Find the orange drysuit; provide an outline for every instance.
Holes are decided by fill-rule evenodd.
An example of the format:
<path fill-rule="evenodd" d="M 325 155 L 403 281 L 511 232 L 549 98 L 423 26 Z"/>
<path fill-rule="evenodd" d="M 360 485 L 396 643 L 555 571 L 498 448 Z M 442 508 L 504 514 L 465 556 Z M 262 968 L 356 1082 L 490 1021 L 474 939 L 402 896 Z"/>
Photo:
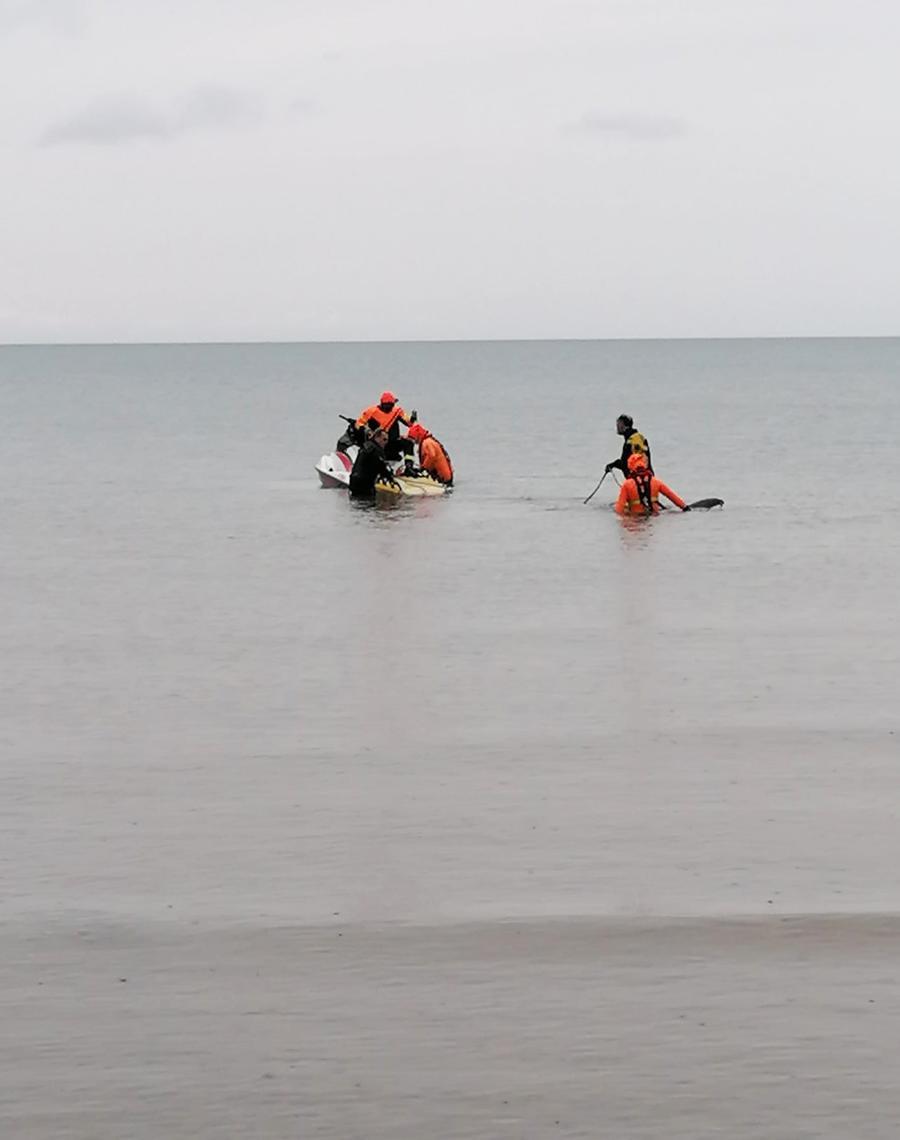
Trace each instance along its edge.
<path fill-rule="evenodd" d="M 647 513 L 645 505 L 641 500 L 637 482 L 634 477 L 628 477 L 622 485 L 615 507 L 616 512 L 621 515 L 643 515 Z M 658 501 L 660 493 L 678 507 L 683 510 L 686 505 L 683 499 L 668 487 L 656 476 L 649 476 L 649 493 L 653 514 L 658 513 L 662 509 Z"/>
<path fill-rule="evenodd" d="M 448 454 L 440 442 L 430 435 L 426 435 L 420 442 L 420 466 L 441 483 L 451 485 L 453 481 L 453 468 Z"/>

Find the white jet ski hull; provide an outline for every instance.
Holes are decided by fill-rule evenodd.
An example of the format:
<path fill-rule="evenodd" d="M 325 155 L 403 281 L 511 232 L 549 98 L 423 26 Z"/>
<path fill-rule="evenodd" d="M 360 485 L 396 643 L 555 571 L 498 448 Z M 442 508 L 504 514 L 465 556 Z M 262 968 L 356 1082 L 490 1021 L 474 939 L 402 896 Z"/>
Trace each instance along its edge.
<path fill-rule="evenodd" d="M 323 456 L 315 467 L 319 477 L 321 485 L 328 488 L 348 487 L 354 460 L 358 450 L 356 447 L 352 447 L 349 454 L 342 451 L 337 451 Z"/>

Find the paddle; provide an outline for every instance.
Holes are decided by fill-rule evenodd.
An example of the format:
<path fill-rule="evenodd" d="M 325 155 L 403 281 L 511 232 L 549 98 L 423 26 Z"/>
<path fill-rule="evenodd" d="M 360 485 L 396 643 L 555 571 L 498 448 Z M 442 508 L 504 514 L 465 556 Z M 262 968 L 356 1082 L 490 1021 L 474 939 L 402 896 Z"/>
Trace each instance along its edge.
<path fill-rule="evenodd" d="M 590 500 L 597 492 L 604 481 L 609 472 L 607 470 L 604 474 L 600 481 L 588 497 L 584 500 L 584 504 L 587 504 Z"/>
<path fill-rule="evenodd" d="M 691 510 L 708 509 L 715 507 L 724 507 L 724 500 L 714 497 L 699 500 L 690 504 L 689 507 Z"/>

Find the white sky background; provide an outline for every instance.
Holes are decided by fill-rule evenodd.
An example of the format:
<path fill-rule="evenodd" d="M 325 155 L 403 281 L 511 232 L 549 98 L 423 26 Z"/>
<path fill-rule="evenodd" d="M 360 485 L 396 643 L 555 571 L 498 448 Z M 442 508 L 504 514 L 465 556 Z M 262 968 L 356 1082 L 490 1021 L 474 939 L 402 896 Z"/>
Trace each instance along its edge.
<path fill-rule="evenodd" d="M 894 335 L 900 331 L 900 5 L 892 0 L 245 0 L 0 0 L 0 341 L 247 340 L 810 335 Z"/>

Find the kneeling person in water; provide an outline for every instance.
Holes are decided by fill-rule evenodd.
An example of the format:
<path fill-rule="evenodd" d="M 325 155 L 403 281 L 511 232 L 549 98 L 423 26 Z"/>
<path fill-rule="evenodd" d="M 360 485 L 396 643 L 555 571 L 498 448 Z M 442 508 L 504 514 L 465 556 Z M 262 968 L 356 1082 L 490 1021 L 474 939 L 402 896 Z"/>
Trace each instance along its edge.
<path fill-rule="evenodd" d="M 649 470 L 646 458 L 642 452 L 634 452 L 627 461 L 629 476 L 622 485 L 615 507 L 616 512 L 621 515 L 639 515 L 656 514 L 662 509 L 659 502 L 660 493 L 683 511 L 691 509 L 678 494 L 669 488 Z"/>
<path fill-rule="evenodd" d="M 436 480 L 448 486 L 452 486 L 454 474 L 451 459 L 444 446 L 419 423 L 414 423 L 409 427 L 407 438 L 418 444 L 420 461 L 419 466 Z"/>
<path fill-rule="evenodd" d="M 374 497 L 375 485 L 379 478 L 391 483 L 395 482 L 394 473 L 385 459 L 385 447 L 388 441 L 388 433 L 379 427 L 361 446 L 353 465 L 349 480 L 350 495 L 354 497 Z"/>

